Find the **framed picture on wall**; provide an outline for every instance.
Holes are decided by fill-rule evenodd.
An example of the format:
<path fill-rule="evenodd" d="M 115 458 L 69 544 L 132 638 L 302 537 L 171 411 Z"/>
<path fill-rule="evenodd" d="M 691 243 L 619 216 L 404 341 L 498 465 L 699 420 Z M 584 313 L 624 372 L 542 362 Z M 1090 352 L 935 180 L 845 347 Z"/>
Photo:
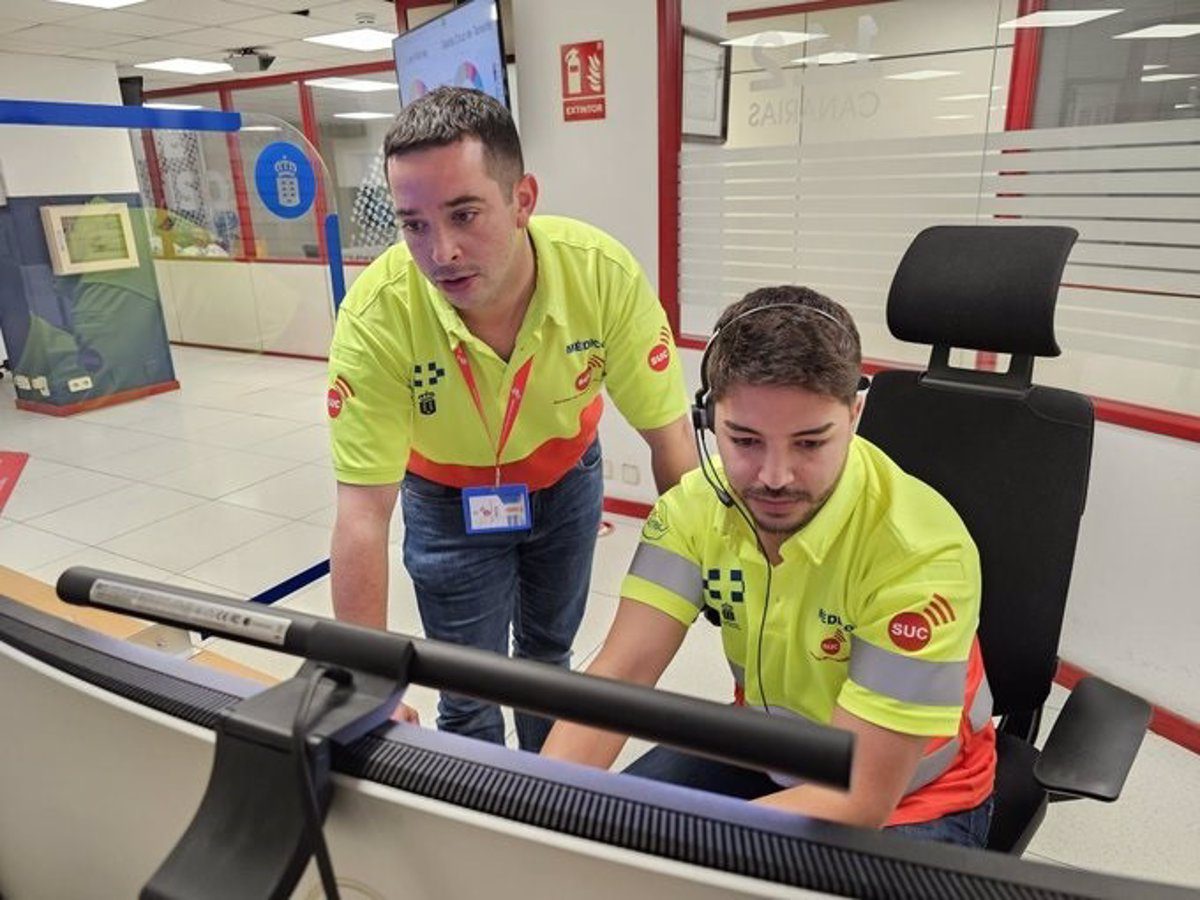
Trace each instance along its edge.
<path fill-rule="evenodd" d="M 730 48 L 721 44 L 719 38 L 686 28 L 683 30 L 682 75 L 682 135 L 685 140 L 722 142 L 726 139 L 730 75 Z"/>

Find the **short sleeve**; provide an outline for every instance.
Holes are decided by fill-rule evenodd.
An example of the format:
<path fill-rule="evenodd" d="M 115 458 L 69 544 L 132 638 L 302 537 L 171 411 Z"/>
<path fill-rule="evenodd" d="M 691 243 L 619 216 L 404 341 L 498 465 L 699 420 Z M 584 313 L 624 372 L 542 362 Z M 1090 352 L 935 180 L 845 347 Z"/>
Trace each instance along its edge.
<path fill-rule="evenodd" d="M 407 464 L 411 442 L 413 407 L 411 386 L 398 373 L 412 370 L 401 361 L 387 356 L 381 344 L 372 338 L 372 328 L 358 313 L 343 306 L 338 319 L 329 359 L 327 404 L 330 424 L 333 465 L 337 479 L 343 483 L 361 485 L 392 484 L 402 480 Z"/>
<path fill-rule="evenodd" d="M 615 294 L 606 305 L 607 319 L 604 325 L 606 349 L 606 388 L 618 409 L 634 429 L 647 430 L 668 425 L 687 412 L 688 404 L 679 357 L 663 307 L 640 267 L 629 273 L 613 264 L 618 273 L 609 280 L 609 289 Z"/>
<path fill-rule="evenodd" d="M 953 736 L 959 727 L 967 683 L 968 659 L 978 626 L 980 583 L 977 557 L 971 545 L 943 551 L 896 574 L 871 593 L 855 613 L 855 627 L 851 637 L 850 671 L 836 702 L 850 713 L 873 723 L 902 733 L 932 736 Z"/>
<path fill-rule="evenodd" d="M 687 533 L 686 525 L 690 517 L 682 515 L 680 508 L 685 497 L 682 486 L 677 485 L 660 497 L 643 526 L 640 543 L 621 586 L 621 596 L 652 606 L 689 627 L 694 622 L 704 606 L 702 571 L 695 538 Z"/>

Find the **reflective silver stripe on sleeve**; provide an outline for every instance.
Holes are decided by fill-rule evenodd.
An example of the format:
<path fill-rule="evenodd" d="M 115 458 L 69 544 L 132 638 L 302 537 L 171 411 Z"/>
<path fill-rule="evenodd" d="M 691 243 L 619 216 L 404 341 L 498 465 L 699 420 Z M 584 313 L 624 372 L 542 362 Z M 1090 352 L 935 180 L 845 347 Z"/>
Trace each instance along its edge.
<path fill-rule="evenodd" d="M 744 688 L 745 684 L 745 671 L 743 667 L 727 659 L 728 664 L 732 673 L 736 685 L 740 687 Z"/>
<path fill-rule="evenodd" d="M 913 776 L 905 790 L 905 795 L 910 794 L 930 783 L 950 768 L 962 747 L 958 738 L 954 738 L 936 750 L 922 758 L 918 764 Z"/>
<path fill-rule="evenodd" d="M 703 583 L 701 568 L 690 560 L 656 545 L 642 542 L 638 547 L 628 572 L 674 593 L 685 599 L 697 608 L 703 608 L 704 604 L 702 599 Z"/>
<path fill-rule="evenodd" d="M 904 702 L 935 706 L 962 706 L 964 697 L 968 662 L 936 662 L 891 653 L 852 635 L 849 677 L 858 685 L 879 694 Z"/>
<path fill-rule="evenodd" d="M 979 732 L 991 719 L 993 707 L 993 699 L 987 678 L 984 674 L 977 690 L 968 715 L 970 726 L 973 732 Z"/>

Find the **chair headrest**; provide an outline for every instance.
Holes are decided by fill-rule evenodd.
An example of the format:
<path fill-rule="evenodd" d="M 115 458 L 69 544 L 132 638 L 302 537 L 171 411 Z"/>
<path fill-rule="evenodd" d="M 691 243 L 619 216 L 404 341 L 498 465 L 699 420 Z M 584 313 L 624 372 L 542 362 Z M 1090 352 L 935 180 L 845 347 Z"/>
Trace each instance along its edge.
<path fill-rule="evenodd" d="M 887 306 L 887 320 L 890 332 L 901 341 L 1029 356 L 1059 356 L 1060 350 L 1054 337 L 1054 309 L 1063 269 L 1078 232 L 1070 227 L 1006 226 L 934 226 L 919 232 L 902 259 L 891 284 Z"/>

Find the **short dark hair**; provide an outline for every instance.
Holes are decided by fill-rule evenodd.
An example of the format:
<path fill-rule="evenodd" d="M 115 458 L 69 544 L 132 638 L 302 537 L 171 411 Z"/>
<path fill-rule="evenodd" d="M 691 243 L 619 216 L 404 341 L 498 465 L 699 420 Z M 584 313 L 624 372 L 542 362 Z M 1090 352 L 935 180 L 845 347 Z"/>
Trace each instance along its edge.
<path fill-rule="evenodd" d="M 502 104 L 483 92 L 474 89 L 442 86 L 409 103 L 396 117 L 385 138 L 384 145 L 385 167 L 388 159 L 425 149 L 451 145 L 465 139 L 478 139 L 483 146 L 490 174 L 507 193 L 524 172 L 523 156 L 518 133 L 510 113 Z"/>
<path fill-rule="evenodd" d="M 857 393 L 861 371 L 861 344 L 852 316 L 840 304 L 806 287 L 788 285 L 757 289 L 727 308 L 719 317 L 705 370 L 711 398 L 716 401 L 737 384 L 795 386 L 851 405 Z"/>

